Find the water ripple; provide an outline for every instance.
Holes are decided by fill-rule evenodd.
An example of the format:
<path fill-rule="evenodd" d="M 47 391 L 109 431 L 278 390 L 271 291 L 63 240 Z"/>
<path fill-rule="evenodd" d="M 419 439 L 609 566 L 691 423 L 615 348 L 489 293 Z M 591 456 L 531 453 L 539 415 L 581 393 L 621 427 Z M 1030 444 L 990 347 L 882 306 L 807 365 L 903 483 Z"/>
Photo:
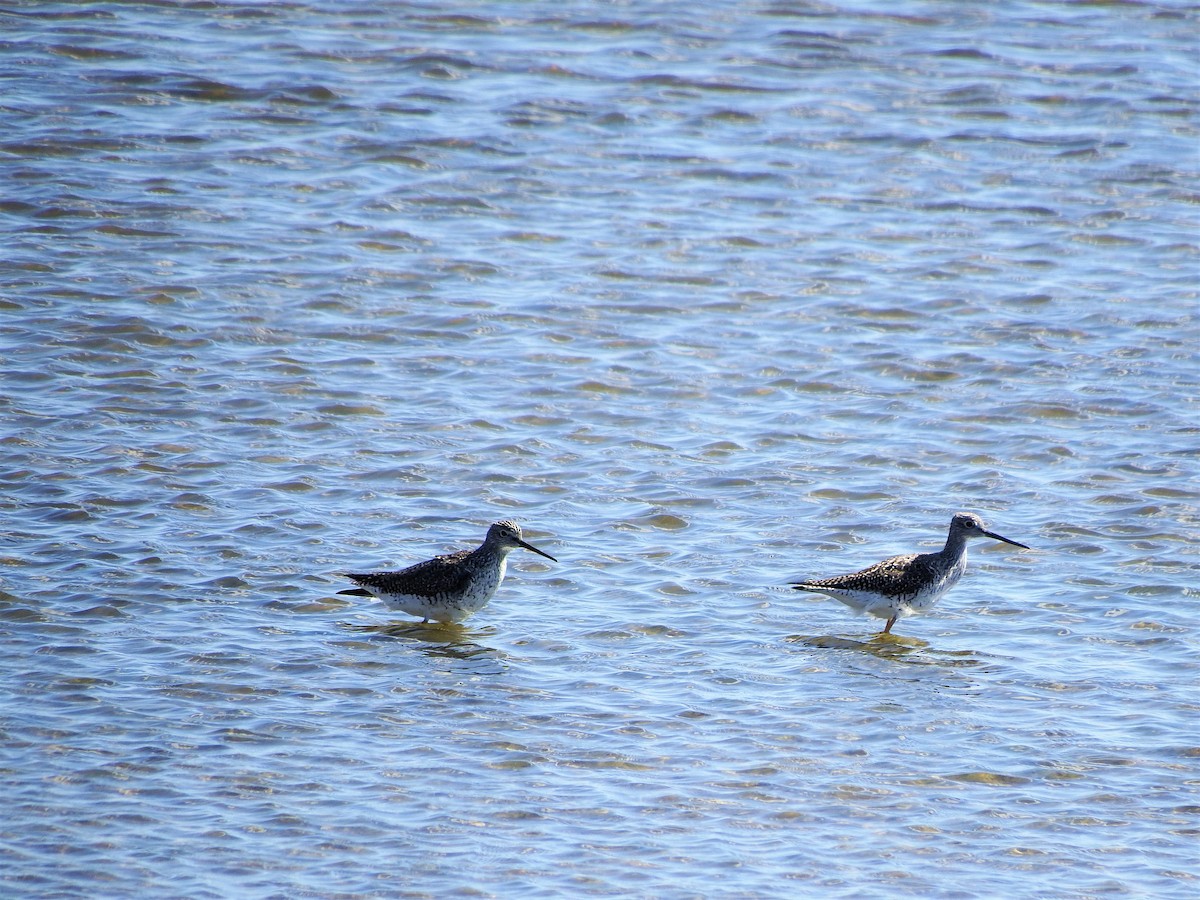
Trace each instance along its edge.
<path fill-rule="evenodd" d="M 1064 897 L 1115 891 L 1168 898 L 1195 894 L 1189 768 L 1195 761 L 1196 379 L 1194 125 L 1186 9 L 1136 4 L 880 10 L 773 4 L 697 16 L 679 5 L 437 8 L 406 3 L 144 6 L 9 1 L 0 12 L 5 101 L 0 420 L 5 531 L 0 606 L 9 701 L 0 707 L 0 762 L 8 787 L 0 879 L 10 893 L 214 897 L 320 893 L 709 895 L 798 893 L 947 897 L 967 878 L 980 894 Z M 490 520 L 518 518 L 561 562 L 515 557 L 496 599 L 461 629 L 422 628 L 368 599 L 338 596 L 346 569 L 397 567 L 476 542 Z M 975 509 L 1034 551 L 974 544 L 967 578 L 934 610 L 888 641 L 835 601 L 786 590 L 788 580 L 852 570 L 890 553 L 937 548 L 954 509 Z"/>

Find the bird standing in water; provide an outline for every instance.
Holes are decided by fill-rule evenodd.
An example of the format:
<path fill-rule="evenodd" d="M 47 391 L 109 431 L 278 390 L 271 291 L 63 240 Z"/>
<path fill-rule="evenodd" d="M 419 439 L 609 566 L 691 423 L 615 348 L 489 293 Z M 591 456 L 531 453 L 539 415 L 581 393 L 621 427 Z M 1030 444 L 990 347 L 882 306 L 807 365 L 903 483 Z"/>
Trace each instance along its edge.
<path fill-rule="evenodd" d="M 855 610 L 888 620 L 882 633 L 889 634 L 898 619 L 930 608 L 959 581 L 966 568 L 967 542 L 969 538 L 986 537 L 1026 549 L 1031 549 L 1026 545 L 989 531 L 978 516 L 968 513 L 959 513 L 953 516 L 944 548 L 939 552 L 894 556 L 855 573 L 818 580 L 791 583 L 796 590 L 825 594 L 838 600 Z"/>
<path fill-rule="evenodd" d="M 507 555 L 514 549 L 523 548 L 557 562 L 553 557 L 523 540 L 521 527 L 513 521 L 505 520 L 491 525 L 483 542 L 478 548 L 435 557 L 399 571 L 344 575 L 361 587 L 338 592 L 342 594 L 377 597 L 390 608 L 423 618 L 422 624 L 433 621 L 449 624 L 457 623 L 481 609 L 488 603 L 505 576 Z"/>

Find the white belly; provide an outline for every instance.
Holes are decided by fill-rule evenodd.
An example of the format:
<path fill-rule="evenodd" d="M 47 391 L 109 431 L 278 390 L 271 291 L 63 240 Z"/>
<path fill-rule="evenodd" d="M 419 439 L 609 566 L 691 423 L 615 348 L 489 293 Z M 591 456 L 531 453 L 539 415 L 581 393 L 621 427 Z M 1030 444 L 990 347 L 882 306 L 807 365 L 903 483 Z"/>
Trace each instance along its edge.
<path fill-rule="evenodd" d="M 464 590 L 458 594 L 444 594 L 433 597 L 400 593 L 380 592 L 375 595 L 391 609 L 439 622 L 453 624 L 461 621 L 486 606 L 504 578 L 507 561 L 502 559 L 498 567 L 476 572 Z"/>

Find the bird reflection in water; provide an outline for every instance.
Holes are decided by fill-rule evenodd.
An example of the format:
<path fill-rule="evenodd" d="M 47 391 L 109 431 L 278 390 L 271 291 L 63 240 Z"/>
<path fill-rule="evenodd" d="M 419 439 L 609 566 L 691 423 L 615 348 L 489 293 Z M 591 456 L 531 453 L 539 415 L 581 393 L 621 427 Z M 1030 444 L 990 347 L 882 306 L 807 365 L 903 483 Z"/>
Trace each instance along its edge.
<path fill-rule="evenodd" d="M 783 639 L 787 642 L 817 649 L 854 651 L 868 654 L 883 659 L 912 664 L 964 667 L 981 665 L 982 661 L 971 650 L 956 650 L 950 651 L 933 649 L 929 642 L 916 638 L 891 634 L 879 633 L 866 640 L 861 640 L 833 635 L 793 635 Z"/>
<path fill-rule="evenodd" d="M 384 639 L 394 639 L 418 645 L 416 648 L 429 657 L 466 660 L 484 658 L 499 660 L 503 658 L 503 654 L 494 648 L 478 643 L 475 639 L 495 633 L 493 629 L 469 630 L 459 625 L 430 623 L 399 622 L 379 625 L 364 625 L 349 623 L 341 623 L 341 627 L 352 633 Z"/>

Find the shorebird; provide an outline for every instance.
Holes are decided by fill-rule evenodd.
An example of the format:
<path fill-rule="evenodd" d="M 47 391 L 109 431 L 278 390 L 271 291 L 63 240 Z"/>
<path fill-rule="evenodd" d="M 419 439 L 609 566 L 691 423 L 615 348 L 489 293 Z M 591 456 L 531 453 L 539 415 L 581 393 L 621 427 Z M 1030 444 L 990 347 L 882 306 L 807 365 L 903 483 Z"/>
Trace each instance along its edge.
<path fill-rule="evenodd" d="M 825 594 L 838 600 L 855 610 L 888 620 L 882 633 L 888 634 L 898 619 L 930 608 L 957 583 L 965 571 L 968 538 L 987 537 L 1029 550 L 1028 546 L 990 531 L 978 516 L 968 513 L 959 513 L 953 516 L 944 548 L 938 552 L 894 556 L 857 572 L 825 579 L 791 583 L 795 590 Z"/>
<path fill-rule="evenodd" d="M 422 624 L 433 621 L 450 624 L 457 623 L 481 609 L 488 603 L 505 576 L 507 555 L 514 549 L 523 548 L 557 562 L 553 557 L 523 540 L 521 527 L 513 521 L 505 520 L 491 525 L 483 542 L 478 548 L 435 557 L 399 571 L 343 575 L 361 587 L 338 592 L 342 594 L 376 597 L 392 609 L 423 617 Z"/>

